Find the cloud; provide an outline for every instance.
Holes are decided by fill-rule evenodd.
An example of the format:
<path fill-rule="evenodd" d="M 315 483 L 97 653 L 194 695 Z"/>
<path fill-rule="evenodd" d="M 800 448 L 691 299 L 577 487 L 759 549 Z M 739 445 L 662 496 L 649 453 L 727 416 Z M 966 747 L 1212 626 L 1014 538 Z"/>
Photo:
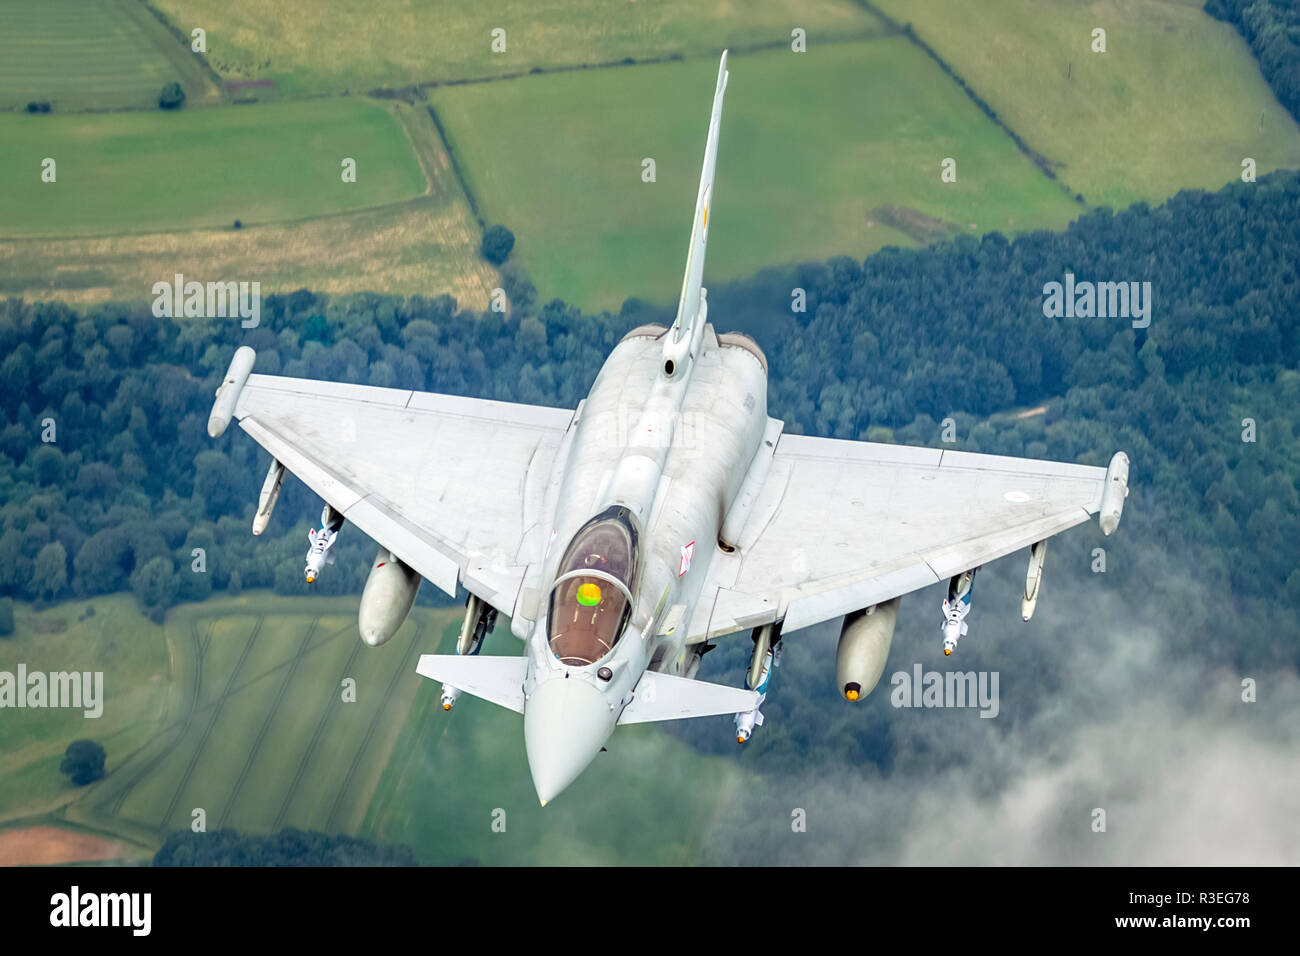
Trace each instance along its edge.
<path fill-rule="evenodd" d="M 710 832 L 704 860 L 711 863 L 1134 865 L 1295 865 L 1300 862 L 1300 683 L 1292 669 L 1243 676 L 1195 654 L 1174 653 L 1167 635 L 1178 619 L 1149 612 L 1150 622 L 1114 595 L 1092 593 L 1083 618 L 1073 618 L 1080 608 L 1060 608 L 1029 633 L 995 625 L 1015 606 L 1011 573 L 986 582 L 983 621 L 972 615 L 972 638 L 959 649 L 965 668 L 1000 667 L 1002 715 L 980 720 L 977 711 L 896 709 L 876 703 L 867 718 L 890 722 L 893 760 L 876 763 L 812 760 L 806 773 L 775 776 L 757 770 L 735 814 L 723 815 Z M 921 660 L 927 669 L 955 669 L 930 653 L 936 637 L 916 623 L 898 636 L 878 696 L 892 673 Z M 798 651 L 833 660 L 834 635 L 818 634 Z M 1257 679 L 1258 701 L 1242 702 L 1242 676 Z M 791 828 L 794 807 L 806 811 L 806 833 Z M 1092 830 L 1096 808 L 1105 811 L 1105 833 Z"/>

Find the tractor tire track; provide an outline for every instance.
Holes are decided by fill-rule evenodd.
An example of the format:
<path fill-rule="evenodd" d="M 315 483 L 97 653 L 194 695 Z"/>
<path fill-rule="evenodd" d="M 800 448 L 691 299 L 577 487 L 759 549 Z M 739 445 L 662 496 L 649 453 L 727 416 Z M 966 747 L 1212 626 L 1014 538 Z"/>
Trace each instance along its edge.
<path fill-rule="evenodd" d="M 231 673 L 221 694 L 216 701 L 207 724 L 182 777 L 160 822 L 160 826 L 165 827 L 167 822 L 171 817 L 195 769 L 222 709 L 222 705 L 231 693 L 235 680 L 242 668 L 248 655 L 262 628 L 265 619 L 264 615 L 259 615 L 255 625 Z"/>
<path fill-rule="evenodd" d="M 320 738 L 324 731 L 334 710 L 332 706 L 338 690 L 337 683 L 329 688 L 322 715 L 310 740 L 302 755 L 285 795 L 272 827 L 272 832 L 279 831 L 282 827 L 307 766 Z M 361 641 L 357 640 L 350 656 L 344 666 L 342 674 L 345 678 L 354 665 L 363 645 Z"/>
<path fill-rule="evenodd" d="M 139 767 L 123 791 L 116 796 L 110 795 L 98 808 L 113 815 L 119 815 L 123 805 L 133 791 L 170 756 L 184 739 L 194 719 L 197 715 L 221 704 L 229 696 L 236 694 L 265 677 L 290 666 L 293 660 L 278 664 L 264 672 L 225 691 L 205 703 L 199 703 L 203 673 L 203 663 L 211 633 L 211 626 L 206 637 L 198 635 L 198 622 L 194 621 L 191 626 L 196 649 L 196 669 L 193 692 L 189 709 L 184 716 L 164 727 L 154 736 L 153 742 L 172 735 L 171 741 Z M 339 628 L 307 649 L 308 653 L 350 629 L 349 624 Z"/>
<path fill-rule="evenodd" d="M 240 772 L 228 797 L 218 822 L 218 829 L 223 828 L 227 822 L 268 730 L 274 723 L 276 716 L 292 682 L 292 678 L 303 658 L 310 650 L 312 639 L 319 623 L 320 617 L 316 616 L 312 620 L 296 654 L 289 662 L 270 710 L 260 726 L 259 731 L 250 748 Z M 256 679 L 267 676 L 263 674 Z"/>
<path fill-rule="evenodd" d="M 182 718 L 162 730 L 152 740 L 157 740 L 168 735 L 179 726 L 179 731 L 170 744 L 163 746 L 159 752 L 144 762 L 132 776 L 117 796 L 100 807 L 118 817 L 125 802 L 144 779 L 155 770 L 185 736 L 198 710 L 202 685 L 203 663 L 211 633 L 211 626 L 206 639 L 199 634 L 199 624 L 197 619 L 191 619 L 191 637 L 196 651 L 192 692 L 189 697 L 189 705 Z"/>
<path fill-rule="evenodd" d="M 259 681 L 284 669 L 295 665 L 296 656 L 281 663 L 277 664 L 239 684 L 228 693 L 234 695 L 251 686 Z M 351 631 L 354 625 L 346 625 L 330 633 L 325 638 L 310 646 L 299 653 L 310 653 L 317 648 L 322 646 L 346 631 Z M 319 618 L 319 616 L 313 620 L 313 630 Z M 221 699 L 228 695 L 223 694 Z"/>
<path fill-rule="evenodd" d="M 400 663 L 391 676 L 380 704 L 368 727 L 366 734 L 357 749 L 352 762 L 336 793 L 325 827 L 325 832 L 334 832 L 335 822 L 344 795 L 351 785 L 361 761 L 369 750 L 371 740 L 383 719 L 388 713 L 397 682 L 407 671 L 412 655 L 419 646 L 424 629 L 422 625 L 416 631 Z"/>

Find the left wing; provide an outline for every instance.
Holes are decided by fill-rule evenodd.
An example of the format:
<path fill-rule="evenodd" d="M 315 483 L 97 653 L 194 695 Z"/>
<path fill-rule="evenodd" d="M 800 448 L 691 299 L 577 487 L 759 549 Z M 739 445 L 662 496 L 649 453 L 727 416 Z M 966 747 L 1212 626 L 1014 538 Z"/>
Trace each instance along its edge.
<path fill-rule="evenodd" d="M 885 601 L 940 581 L 1040 541 L 1083 522 L 1104 506 L 1113 513 L 1114 523 L 1103 521 L 1103 530 L 1113 530 L 1127 487 L 1127 458 L 1119 453 L 1108 468 L 907 446 L 784 435 L 777 442 L 732 553 L 715 552 L 703 597 L 691 622 L 688 640 L 693 643 L 783 619 L 786 633 Z"/>
<path fill-rule="evenodd" d="M 446 593 L 455 594 L 458 582 L 504 614 L 512 615 L 528 566 L 541 560 L 551 531 L 544 521 L 544 504 L 555 461 L 574 415 L 573 411 L 404 390 L 244 373 L 242 385 L 234 363 L 224 386 L 238 391 L 234 401 L 219 393 L 213 416 L 219 420 L 222 408 L 231 410 L 247 433 L 349 521 Z M 209 426 L 224 431 L 224 421 Z"/>

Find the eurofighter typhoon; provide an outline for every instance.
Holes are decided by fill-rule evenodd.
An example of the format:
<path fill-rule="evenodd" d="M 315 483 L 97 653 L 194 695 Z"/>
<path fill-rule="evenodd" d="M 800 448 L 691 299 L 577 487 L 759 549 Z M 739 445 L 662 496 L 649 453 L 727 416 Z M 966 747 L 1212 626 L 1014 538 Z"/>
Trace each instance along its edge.
<path fill-rule="evenodd" d="M 836 666 L 836 689 L 855 702 L 875 688 L 886 663 L 901 595 L 949 578 L 940 626 L 945 654 L 965 635 L 976 569 L 1021 548 L 1031 549 L 1022 613 L 1028 622 L 1038 598 L 1046 539 L 1098 514 L 1106 535 L 1116 530 L 1127 495 L 1128 458 L 1117 452 L 1106 468 L 895 445 L 788 435 L 766 410 L 768 362 L 756 342 L 741 334 L 715 332 L 702 282 L 723 99 L 728 77 L 724 52 L 717 81 L 682 290 L 674 323 L 634 328 L 613 350 L 578 408 L 559 409 L 412 391 L 253 374 L 254 351 L 240 347 L 217 394 L 207 430 L 220 437 L 232 418 L 273 457 L 252 526 L 255 534 L 265 529 L 287 468 L 327 503 L 307 555 L 306 580 L 315 581 L 346 521 L 380 545 L 360 600 L 359 628 L 366 645 L 383 645 L 404 623 L 424 578 L 449 594 L 468 592 L 467 612 L 454 655 L 423 655 L 417 672 L 440 683 L 445 710 L 465 692 L 522 714 L 526 753 L 536 793 L 544 806 L 583 772 L 621 724 L 732 714 L 742 744 L 759 723 L 783 636 L 829 619 L 842 619 Z M 743 689 L 695 680 L 701 659 L 718 637 L 750 631 L 754 649 Z M 478 654 L 500 612 L 524 647 L 521 657 Z"/>

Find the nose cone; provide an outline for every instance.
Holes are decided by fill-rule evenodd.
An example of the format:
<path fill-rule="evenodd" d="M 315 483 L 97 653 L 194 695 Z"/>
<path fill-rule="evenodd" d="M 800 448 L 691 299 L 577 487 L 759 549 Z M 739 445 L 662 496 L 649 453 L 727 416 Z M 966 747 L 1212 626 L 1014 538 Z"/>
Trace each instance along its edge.
<path fill-rule="evenodd" d="M 531 774 L 539 799 L 543 806 L 571 784 L 597 755 L 612 731 L 615 717 L 606 698 L 596 687 L 584 680 L 559 678 L 543 682 L 528 700 L 525 707 L 524 722 L 526 750 Z"/>

